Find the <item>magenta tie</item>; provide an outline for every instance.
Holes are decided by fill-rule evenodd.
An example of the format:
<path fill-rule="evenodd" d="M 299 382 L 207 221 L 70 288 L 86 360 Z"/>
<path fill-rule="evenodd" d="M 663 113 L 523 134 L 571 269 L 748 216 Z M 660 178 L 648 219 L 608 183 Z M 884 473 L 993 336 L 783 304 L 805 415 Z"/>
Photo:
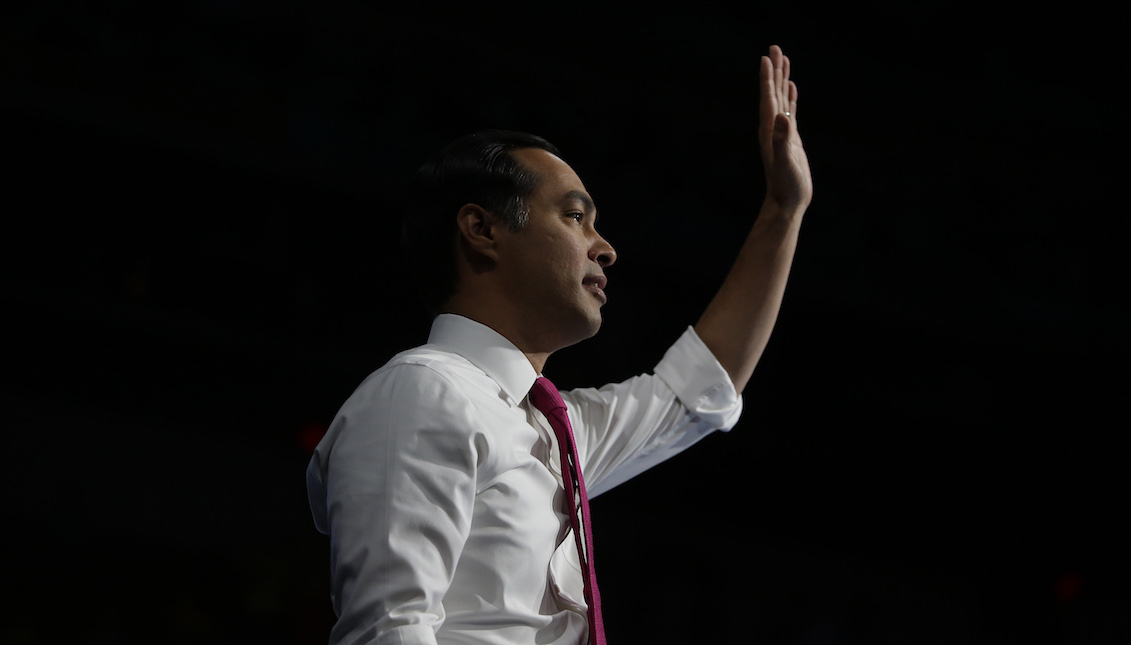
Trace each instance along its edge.
<path fill-rule="evenodd" d="M 557 389 L 546 377 L 538 377 L 529 394 L 530 402 L 546 416 L 554 430 L 559 446 L 568 511 L 584 576 L 584 595 L 587 603 L 591 645 L 606 645 L 601 609 L 600 596 L 596 581 L 593 552 L 593 544 L 588 497 L 580 468 L 578 455 L 566 407 Z M 580 498 L 581 512 L 581 522 L 584 526 L 584 549 L 582 545 L 582 533 L 578 518 L 577 498 Z"/>

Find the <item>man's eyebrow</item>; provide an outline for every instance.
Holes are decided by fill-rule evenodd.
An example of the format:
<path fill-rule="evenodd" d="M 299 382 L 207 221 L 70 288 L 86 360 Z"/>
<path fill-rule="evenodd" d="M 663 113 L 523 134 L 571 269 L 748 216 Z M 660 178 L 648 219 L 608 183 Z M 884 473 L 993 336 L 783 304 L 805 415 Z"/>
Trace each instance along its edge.
<path fill-rule="evenodd" d="M 563 201 L 578 201 L 582 203 L 584 210 L 588 213 L 596 213 L 595 204 L 589 195 L 582 191 L 576 190 L 571 190 L 564 195 Z"/>

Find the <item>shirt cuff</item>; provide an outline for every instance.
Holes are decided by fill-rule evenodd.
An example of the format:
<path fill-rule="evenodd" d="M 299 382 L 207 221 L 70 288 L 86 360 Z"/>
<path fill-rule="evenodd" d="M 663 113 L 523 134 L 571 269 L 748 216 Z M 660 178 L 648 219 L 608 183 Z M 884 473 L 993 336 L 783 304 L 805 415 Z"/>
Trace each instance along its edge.
<path fill-rule="evenodd" d="M 436 645 L 437 641 L 434 629 L 429 625 L 414 624 L 402 626 L 389 631 L 383 637 L 379 639 L 379 643 L 391 645 Z"/>
<path fill-rule="evenodd" d="M 668 350 L 655 369 L 654 374 L 665 382 L 677 396 L 683 405 L 709 425 L 724 431 L 730 430 L 738 420 L 742 411 L 742 398 L 737 392 L 728 374 L 709 349 L 698 336 L 690 325 L 679 339 Z"/>

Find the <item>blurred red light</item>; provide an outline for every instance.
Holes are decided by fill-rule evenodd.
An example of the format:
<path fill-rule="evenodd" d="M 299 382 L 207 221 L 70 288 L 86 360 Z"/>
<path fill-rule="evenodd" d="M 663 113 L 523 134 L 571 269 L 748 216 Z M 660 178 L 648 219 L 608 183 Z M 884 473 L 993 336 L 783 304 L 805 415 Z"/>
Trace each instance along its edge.
<path fill-rule="evenodd" d="M 302 427 L 299 433 L 299 443 L 303 450 L 308 454 L 312 454 L 328 429 L 325 425 L 317 423 L 309 423 Z"/>
<path fill-rule="evenodd" d="M 1082 590 L 1082 578 L 1074 572 L 1066 572 L 1061 575 L 1056 582 L 1056 592 L 1059 598 L 1062 602 L 1069 603 L 1078 598 Z"/>

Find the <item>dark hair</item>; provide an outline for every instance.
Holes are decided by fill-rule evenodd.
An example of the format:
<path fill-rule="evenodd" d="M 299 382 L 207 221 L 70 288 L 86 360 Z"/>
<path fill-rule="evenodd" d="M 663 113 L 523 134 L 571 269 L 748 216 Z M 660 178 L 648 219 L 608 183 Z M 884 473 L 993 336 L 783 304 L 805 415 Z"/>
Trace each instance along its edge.
<path fill-rule="evenodd" d="M 516 149 L 539 148 L 560 156 L 556 147 L 541 137 L 519 132 L 491 130 L 478 132 L 459 138 L 430 159 L 419 169 L 409 184 L 402 224 L 402 248 L 425 304 L 433 314 L 438 313 L 455 293 L 457 280 L 456 249 L 457 231 L 456 214 L 463 205 L 473 203 L 502 218 L 512 231 L 519 231 L 526 223 L 528 215 L 525 204 L 541 179 L 518 163 L 510 153 Z"/>

